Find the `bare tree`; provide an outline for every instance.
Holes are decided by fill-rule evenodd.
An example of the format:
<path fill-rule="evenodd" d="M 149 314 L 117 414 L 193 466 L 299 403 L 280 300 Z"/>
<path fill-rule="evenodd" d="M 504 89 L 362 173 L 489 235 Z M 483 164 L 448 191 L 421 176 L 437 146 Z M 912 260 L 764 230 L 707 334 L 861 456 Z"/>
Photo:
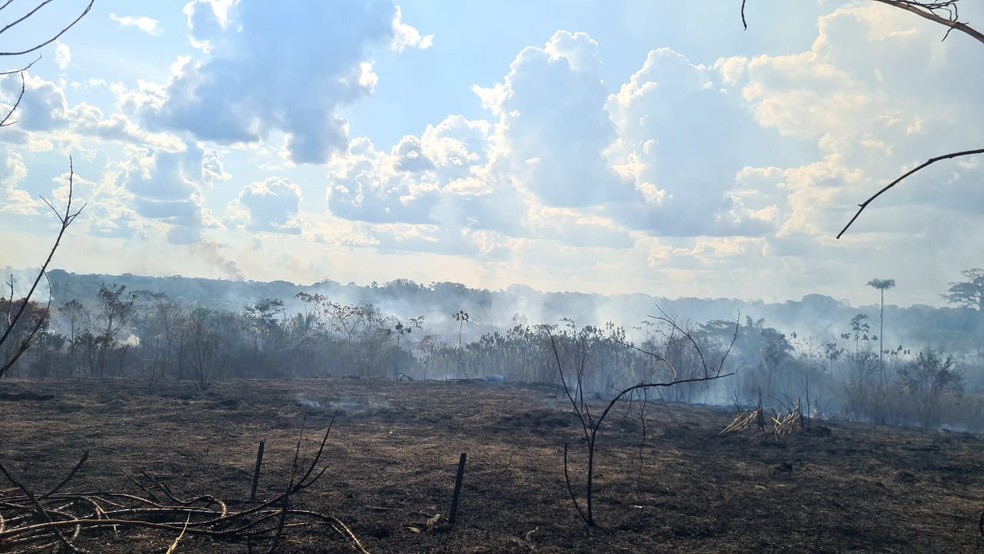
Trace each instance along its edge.
<path fill-rule="evenodd" d="M 18 322 L 23 316 L 42 278 L 46 276 L 46 271 L 68 227 L 72 224 L 83 209 L 85 205 L 73 211 L 73 183 L 74 171 L 72 162 L 70 157 L 70 169 L 67 201 L 63 212 L 59 212 L 52 204 L 42 198 L 55 214 L 60 223 L 60 229 L 46 259 L 28 292 L 23 298 L 17 311 L 8 321 L 6 328 L 0 338 L 0 347 L 10 338 Z M 46 320 L 50 309 L 50 294 L 43 316 L 38 318 L 33 328 L 0 366 L 0 378 L 6 373 L 29 347 Z"/>
<path fill-rule="evenodd" d="M 585 363 L 590 354 L 583 347 L 578 349 L 573 375 L 565 374 L 564 365 L 561 360 L 560 350 L 553 334 L 548 334 L 563 389 L 581 426 L 588 451 L 588 461 L 585 479 L 585 504 L 583 508 L 578 500 L 571 480 L 568 459 L 569 444 L 564 445 L 564 474 L 568 492 L 578 514 L 588 528 L 595 527 L 593 504 L 594 482 L 594 470 L 598 433 L 606 417 L 622 400 L 651 389 L 667 388 L 690 383 L 705 383 L 734 375 L 734 372 L 724 372 L 724 365 L 728 355 L 737 338 L 739 322 L 735 323 L 734 334 L 729 345 L 716 366 L 709 365 L 697 340 L 661 310 L 661 315 L 654 318 L 686 337 L 696 353 L 701 365 L 699 372 L 695 374 L 673 366 L 672 362 L 658 353 L 644 352 L 669 368 L 672 378 L 662 382 L 641 382 L 618 391 L 597 416 L 592 411 L 584 396 Z M 626 342 L 626 348 L 636 348 Z"/>

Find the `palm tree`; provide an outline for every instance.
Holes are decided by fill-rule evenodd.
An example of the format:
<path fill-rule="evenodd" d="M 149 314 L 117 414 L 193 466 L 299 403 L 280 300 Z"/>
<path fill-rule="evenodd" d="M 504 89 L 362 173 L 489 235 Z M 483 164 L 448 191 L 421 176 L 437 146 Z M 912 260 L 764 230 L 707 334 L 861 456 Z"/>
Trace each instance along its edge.
<path fill-rule="evenodd" d="M 866 284 L 880 291 L 880 318 L 879 341 L 879 369 L 881 385 L 884 386 L 884 372 L 882 363 L 884 348 L 883 350 L 884 308 L 884 291 L 893 287 L 896 283 L 894 279 L 872 279 Z"/>

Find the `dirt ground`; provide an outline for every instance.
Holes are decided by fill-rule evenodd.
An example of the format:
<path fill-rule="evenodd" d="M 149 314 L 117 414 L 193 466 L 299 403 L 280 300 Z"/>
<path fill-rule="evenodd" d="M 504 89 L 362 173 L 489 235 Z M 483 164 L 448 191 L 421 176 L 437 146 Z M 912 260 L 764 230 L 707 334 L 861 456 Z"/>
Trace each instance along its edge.
<path fill-rule="evenodd" d="M 162 483 L 177 499 L 213 495 L 232 511 L 248 509 L 258 442 L 266 442 L 257 498 L 274 498 L 287 488 L 301 430 L 300 465 L 310 464 L 333 414 L 337 414 L 317 470 L 327 469 L 316 483 L 290 496 L 291 507 L 337 518 L 371 552 L 982 552 L 978 528 L 984 504 L 984 441 L 971 435 L 820 422 L 781 440 L 756 430 L 719 435 L 736 414 L 729 410 L 650 402 L 641 416 L 639 403 L 618 407 L 605 422 L 598 440 L 593 509 L 598 526 L 588 532 L 576 513 L 564 481 L 563 444 L 570 443 L 571 477 L 582 502 L 586 455 L 583 432 L 561 393 L 548 386 L 448 382 L 342 380 L 219 382 L 201 394 L 194 386 L 114 380 L 0 382 L 0 464 L 33 494 L 55 488 L 88 449 L 89 457 L 55 497 L 90 498 L 93 505 L 122 506 L 125 498 L 162 498 Z M 163 526 L 85 527 L 71 542 L 91 552 L 165 552 L 189 517 L 161 514 L 152 521 Z M 330 520 L 292 515 L 285 520 L 278 552 L 352 552 L 354 545 Z M 188 533 L 179 541 L 177 552 L 267 552 L 271 534 L 248 539 L 241 535 L 208 536 Z M 22 548 L 3 534 L 32 521 L 18 519 L 21 490 L 0 476 L 1 552 Z M 428 522 L 436 513 L 448 517 L 459 454 L 468 454 L 456 525 Z"/>

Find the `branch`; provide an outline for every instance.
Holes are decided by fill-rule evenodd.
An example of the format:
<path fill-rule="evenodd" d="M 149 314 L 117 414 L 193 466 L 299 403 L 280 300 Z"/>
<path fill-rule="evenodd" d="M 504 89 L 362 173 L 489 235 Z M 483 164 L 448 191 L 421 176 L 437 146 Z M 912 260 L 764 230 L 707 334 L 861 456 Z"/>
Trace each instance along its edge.
<path fill-rule="evenodd" d="M 46 277 L 46 270 L 52 259 L 67 229 L 84 208 L 85 204 L 76 211 L 72 211 L 74 168 L 72 159 L 70 156 L 70 169 L 68 197 L 64 214 L 60 213 L 46 200 L 42 199 L 56 214 L 61 225 L 59 232 L 46 260 L 42 266 L 35 280 L 20 306 L 16 314 L 0 338 L 0 346 L 5 342 L 23 314 L 42 277 Z M 0 367 L 0 378 L 11 367 L 16 360 L 12 360 Z M 47 309 L 45 315 L 41 320 L 42 322 L 47 315 Z M 50 305 L 50 293 L 49 295 L 49 307 Z"/>
<path fill-rule="evenodd" d="M 21 88 L 13 105 L 3 117 L 0 121 L 0 127 L 3 127 L 13 125 L 16 121 L 9 121 L 9 120 L 20 104 L 25 94 L 25 84 L 24 72 L 31 68 L 41 58 L 40 54 L 37 58 L 19 69 L 0 71 L 0 76 L 5 76 L 19 73 L 21 78 Z M 6 6 L 0 6 L 1 9 Z"/>
<path fill-rule="evenodd" d="M 932 158 L 923 163 L 902 175 L 884 187 L 859 205 L 859 209 L 851 219 L 838 234 L 835 238 L 840 239 L 841 237 L 855 221 L 869 204 L 884 193 L 911 175 L 937 162 L 948 159 L 972 155 L 984 154 L 984 148 L 950 153 Z M 879 2 L 884 0 L 875 0 Z"/>
<path fill-rule="evenodd" d="M 47 40 L 25 50 L 8 52 L 4 51 L 0 51 L 0 56 L 16 56 L 26 54 L 40 49 L 55 41 L 80 21 L 92 8 L 94 0 L 90 0 L 87 6 L 78 17 L 66 26 L 62 28 L 59 32 Z M 21 23 L 34 15 L 39 10 L 52 0 L 44 0 L 30 12 L 0 29 L 0 34 Z"/>
<path fill-rule="evenodd" d="M 944 38 L 949 35 L 950 30 L 957 30 L 964 33 L 984 44 L 984 34 L 965 23 L 958 21 L 956 8 L 957 8 L 956 0 L 952 0 L 944 2 L 918 2 L 906 0 L 873 0 L 881 3 L 911 12 L 919 16 L 949 28 Z M 935 13 L 935 10 L 945 10 L 948 14 L 948 18 Z"/>
<path fill-rule="evenodd" d="M 0 127 L 12 126 L 17 121 L 10 121 L 10 119 L 19 106 L 25 94 L 25 80 L 22 72 L 21 75 L 21 87 L 16 99 L 8 111 L 0 121 Z"/>

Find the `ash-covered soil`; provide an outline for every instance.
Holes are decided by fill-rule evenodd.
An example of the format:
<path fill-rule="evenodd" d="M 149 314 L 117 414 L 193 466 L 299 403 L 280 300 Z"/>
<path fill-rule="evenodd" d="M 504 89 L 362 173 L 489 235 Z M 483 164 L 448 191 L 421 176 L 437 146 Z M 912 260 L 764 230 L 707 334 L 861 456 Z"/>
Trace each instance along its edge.
<path fill-rule="evenodd" d="M 328 467 L 318 482 L 291 496 L 291 508 L 327 514 L 344 523 L 370 552 L 982 552 L 978 528 L 984 504 L 984 442 L 976 436 L 820 421 L 783 439 L 756 430 L 720 435 L 736 414 L 728 410 L 654 402 L 619 405 L 603 424 L 596 453 L 594 512 L 598 525 L 588 533 L 573 506 L 564 481 L 563 445 L 570 444 L 571 476 L 581 501 L 587 459 L 583 433 L 562 392 L 552 387 L 461 382 L 407 382 L 341 379 L 337 380 L 218 382 L 202 393 L 194 385 L 124 380 L 0 381 L 0 462 L 20 483 L 37 494 L 60 483 L 86 449 L 90 456 L 59 493 L 110 500 L 120 493 L 162 500 L 148 479 L 167 485 L 176 499 L 213 495 L 233 511 L 247 509 L 258 441 L 266 441 L 258 498 L 272 498 L 286 490 L 302 426 L 300 465 L 309 464 L 334 413 L 336 418 L 318 468 Z M 93 552 L 163 552 L 176 540 L 174 531 L 149 527 L 83 528 L 72 543 Z M 287 518 L 278 550 L 285 552 L 351 552 L 353 544 L 327 522 L 309 518 Z M 177 552 L 266 552 L 268 539 L 185 535 Z M 449 512 L 459 454 L 468 453 L 457 525 L 441 521 L 428 530 L 428 518 Z M 0 476 L 0 510 L 8 530 L 24 524 L 8 501 L 23 493 Z M 17 548 L 0 533 L 0 552 Z M 162 515 L 153 522 L 185 524 Z"/>

